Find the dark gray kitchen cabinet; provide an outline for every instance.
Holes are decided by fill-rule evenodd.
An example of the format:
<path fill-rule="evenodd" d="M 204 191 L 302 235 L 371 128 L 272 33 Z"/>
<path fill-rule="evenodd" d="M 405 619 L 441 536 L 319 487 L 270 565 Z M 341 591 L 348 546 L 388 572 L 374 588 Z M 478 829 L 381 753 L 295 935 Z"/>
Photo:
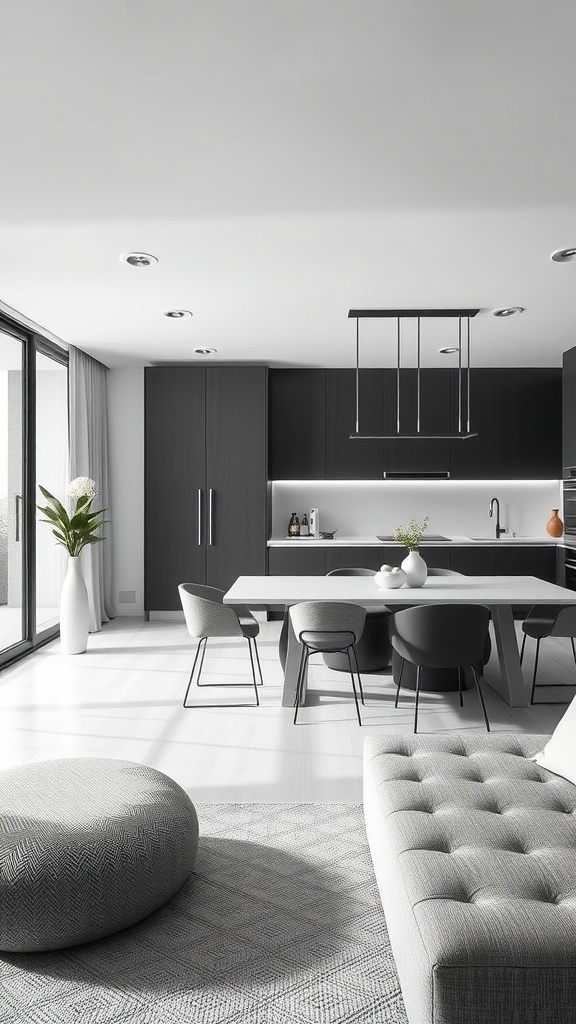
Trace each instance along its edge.
<path fill-rule="evenodd" d="M 508 554 L 508 575 L 530 575 L 552 583 L 556 583 L 557 572 L 556 545 L 552 544 L 547 546 L 538 547 L 532 546 L 511 546 L 507 548 Z"/>
<path fill-rule="evenodd" d="M 325 549 L 321 547 L 311 547 L 307 549 L 300 544 L 292 548 L 284 547 L 274 547 L 269 549 L 269 575 L 286 575 L 290 576 L 315 575 L 325 575 L 326 570 L 325 563 Z"/>
<path fill-rule="evenodd" d="M 145 610 L 179 610 L 178 583 L 195 582 L 227 589 L 238 575 L 266 573 L 267 505 L 267 434 L 266 367 L 255 366 L 174 366 L 145 368 Z"/>
<path fill-rule="evenodd" d="M 326 400 L 325 369 L 280 369 L 269 371 L 270 476 L 271 480 L 292 479 L 324 479 L 326 474 L 326 424 L 325 420 Z"/>
<path fill-rule="evenodd" d="M 373 439 L 351 439 L 350 434 L 356 431 L 356 372 L 352 369 L 327 369 L 326 377 L 326 479 L 382 479 L 384 441 Z M 384 382 L 383 371 L 376 369 L 360 370 L 358 378 L 358 393 L 359 425 L 361 433 L 379 435 L 383 433 Z"/>
<path fill-rule="evenodd" d="M 389 547 L 371 547 L 352 546 L 342 547 L 326 548 L 326 573 L 341 568 L 364 568 L 378 570 L 382 564 L 388 563 L 392 565 L 399 565 L 400 550 Z"/>
<path fill-rule="evenodd" d="M 555 367 L 540 367 L 536 368 L 508 368 L 507 426 L 506 433 L 508 452 L 508 476 L 512 479 L 556 479 L 562 477 L 562 370 Z"/>
<path fill-rule="evenodd" d="M 451 382 L 449 369 L 422 369 L 419 376 L 415 368 L 401 369 L 400 382 L 400 431 L 405 434 L 421 434 L 415 437 L 394 438 L 383 442 L 383 472 L 418 474 L 450 473 L 450 441 L 440 435 L 448 435 L 451 429 L 450 414 Z M 387 369 L 383 371 L 384 386 L 383 403 L 384 433 L 392 436 L 397 432 L 398 414 L 397 391 L 397 370 Z"/>
<path fill-rule="evenodd" d="M 576 346 L 563 353 L 562 380 L 562 455 L 563 467 L 576 467 Z"/>
<path fill-rule="evenodd" d="M 455 546 L 451 551 L 451 568 L 466 575 L 508 575 L 508 556 L 506 547 L 488 546 L 481 545 L 466 547 Z"/>
<path fill-rule="evenodd" d="M 451 441 L 450 459 L 451 477 L 457 479 L 505 479 L 508 475 L 508 417 L 507 413 L 508 397 L 508 379 L 506 368 L 472 368 L 470 375 L 470 428 L 477 436 L 466 439 L 455 439 Z M 459 392 L 457 371 L 453 370 L 451 374 L 452 382 L 452 428 L 457 429 Z M 462 374 L 460 398 L 465 428 L 466 418 L 467 389 L 466 374 Z"/>

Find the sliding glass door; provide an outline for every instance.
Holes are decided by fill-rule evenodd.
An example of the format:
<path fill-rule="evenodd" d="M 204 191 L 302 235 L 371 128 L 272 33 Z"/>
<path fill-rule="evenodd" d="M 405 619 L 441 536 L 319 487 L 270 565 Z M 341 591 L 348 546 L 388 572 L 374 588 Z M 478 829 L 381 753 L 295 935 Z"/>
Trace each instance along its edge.
<path fill-rule="evenodd" d="M 0 652 L 17 647 L 26 640 L 26 527 L 24 515 L 25 465 L 24 431 L 25 425 L 25 384 L 26 342 L 24 337 L 0 331 L 0 594 Z"/>
<path fill-rule="evenodd" d="M 55 360 L 53 356 L 37 349 L 35 359 L 36 450 L 35 455 L 36 481 L 61 499 L 65 496 L 67 480 L 68 443 L 67 366 Z M 66 554 L 61 546 L 57 544 L 48 525 L 41 522 L 42 514 L 36 510 L 35 577 L 35 612 L 36 632 L 40 634 L 58 625 L 59 597 L 66 567 Z M 43 502 L 42 494 L 37 490 L 38 501 Z"/>
<path fill-rule="evenodd" d="M 37 481 L 59 496 L 65 492 L 68 448 L 67 353 L 0 315 L 0 666 L 58 634 L 58 606 L 64 561 L 48 526 L 39 522 Z"/>

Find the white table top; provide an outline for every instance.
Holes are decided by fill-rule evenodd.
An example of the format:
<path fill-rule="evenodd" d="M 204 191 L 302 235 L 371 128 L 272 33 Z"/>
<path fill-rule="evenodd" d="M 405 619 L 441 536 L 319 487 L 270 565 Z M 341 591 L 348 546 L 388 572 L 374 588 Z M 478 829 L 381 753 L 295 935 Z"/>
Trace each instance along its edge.
<path fill-rule="evenodd" d="M 576 604 L 576 592 L 531 576 L 430 576 L 422 588 L 380 588 L 371 577 L 335 576 L 240 576 L 225 595 L 224 604 L 288 604 L 310 600 L 328 600 L 386 604 L 461 603 L 480 603 L 488 605 L 549 604 Z"/>

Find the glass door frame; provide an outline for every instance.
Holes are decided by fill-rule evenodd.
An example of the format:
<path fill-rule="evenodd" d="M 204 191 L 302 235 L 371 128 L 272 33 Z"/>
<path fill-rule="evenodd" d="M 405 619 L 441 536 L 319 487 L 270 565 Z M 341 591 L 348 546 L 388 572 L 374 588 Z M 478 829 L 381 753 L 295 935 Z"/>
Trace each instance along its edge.
<path fill-rule="evenodd" d="M 59 624 L 37 633 L 36 628 L 36 354 L 40 353 L 63 365 L 68 366 L 68 352 L 0 311 L 0 331 L 23 343 L 22 376 L 22 483 L 23 497 L 22 536 L 23 540 L 22 563 L 22 640 L 0 652 L 0 669 L 53 639 L 59 635 Z"/>

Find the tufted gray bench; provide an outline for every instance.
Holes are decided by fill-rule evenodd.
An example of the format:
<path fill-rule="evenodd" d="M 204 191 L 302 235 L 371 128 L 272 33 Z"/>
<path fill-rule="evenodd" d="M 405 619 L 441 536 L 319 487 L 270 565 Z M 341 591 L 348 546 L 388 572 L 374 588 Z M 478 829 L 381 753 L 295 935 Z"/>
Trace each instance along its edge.
<path fill-rule="evenodd" d="M 549 736 L 493 733 L 488 736 L 391 736 L 367 738 L 364 748 L 364 810 L 369 843 L 410 1024 L 574 1024 L 576 1020 L 576 786 L 544 770 L 528 759 L 543 747 Z"/>

